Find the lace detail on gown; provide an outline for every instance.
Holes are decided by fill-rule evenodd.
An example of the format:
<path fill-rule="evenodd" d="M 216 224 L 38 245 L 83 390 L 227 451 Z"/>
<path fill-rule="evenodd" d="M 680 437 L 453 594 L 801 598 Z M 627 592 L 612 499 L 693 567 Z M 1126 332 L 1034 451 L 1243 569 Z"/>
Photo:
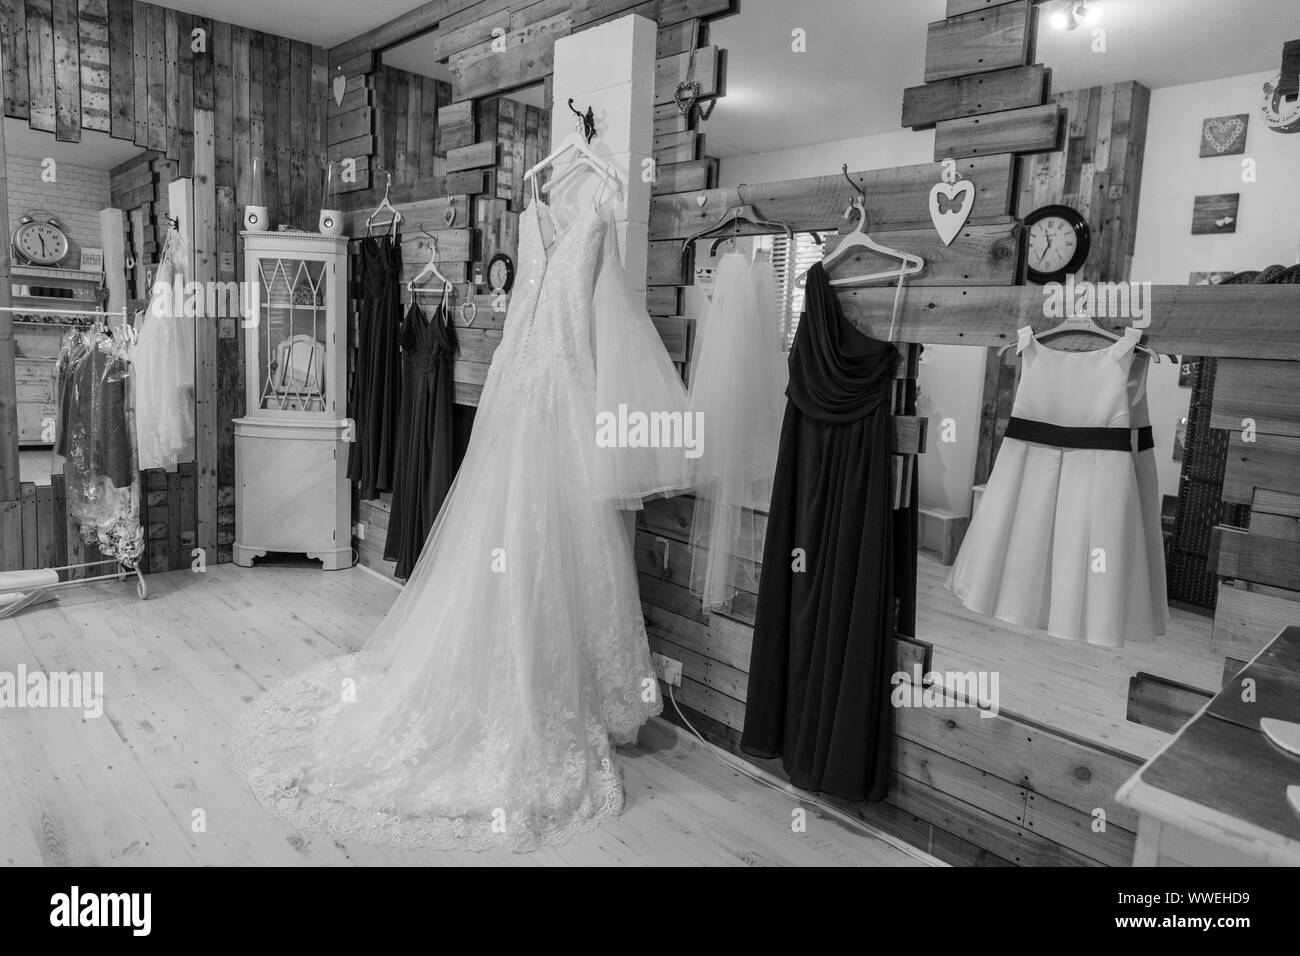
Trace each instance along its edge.
<path fill-rule="evenodd" d="M 481 849 L 499 844 L 524 851 L 564 840 L 620 812 L 623 796 L 611 743 L 631 742 L 642 724 L 662 709 L 647 642 L 630 542 L 621 514 L 594 489 L 595 369 L 591 345 L 592 291 L 607 223 L 594 209 L 582 213 L 547 244 L 542 233 L 541 204 L 533 203 L 520 226 L 521 269 L 498 350 L 487 375 L 467 454 L 406 587 L 359 654 L 318 665 L 275 686 L 244 715 L 232 744 L 231 760 L 272 817 L 284 823 L 372 843 Z"/>

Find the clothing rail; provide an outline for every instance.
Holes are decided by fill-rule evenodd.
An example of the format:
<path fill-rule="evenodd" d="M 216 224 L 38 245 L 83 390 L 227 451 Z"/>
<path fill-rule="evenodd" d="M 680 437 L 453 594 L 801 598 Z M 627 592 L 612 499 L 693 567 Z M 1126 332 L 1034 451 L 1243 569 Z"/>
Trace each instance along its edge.
<path fill-rule="evenodd" d="M 0 307 L 0 312 L 26 314 L 81 316 L 97 316 L 105 318 L 121 316 L 124 322 L 128 320 L 128 312 L 125 307 L 119 312 L 107 312 L 103 310 L 76 310 L 17 307 Z"/>
<path fill-rule="evenodd" d="M 11 603 L 0 606 L 0 619 L 11 617 L 25 608 L 43 601 L 56 591 L 82 585 L 115 579 L 121 581 L 126 580 L 128 573 L 134 573 L 137 580 L 136 585 L 137 594 L 142 601 L 148 597 L 147 585 L 138 565 L 129 566 L 114 558 L 99 561 L 76 564 L 41 570 L 48 570 L 56 572 L 77 570 L 111 564 L 118 566 L 115 572 L 77 579 L 62 580 L 55 583 L 34 585 L 25 591 L 22 597 Z M 3 581 L 3 575 L 0 575 L 0 597 L 6 592 Z"/>

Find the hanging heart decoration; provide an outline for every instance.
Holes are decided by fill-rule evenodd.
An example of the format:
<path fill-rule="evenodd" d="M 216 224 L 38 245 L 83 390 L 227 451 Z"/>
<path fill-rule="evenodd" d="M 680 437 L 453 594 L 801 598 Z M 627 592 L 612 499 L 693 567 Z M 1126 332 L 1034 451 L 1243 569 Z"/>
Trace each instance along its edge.
<path fill-rule="evenodd" d="M 929 209 L 934 226 L 945 246 L 950 245 L 960 232 L 971 215 L 976 189 L 969 180 L 959 180 L 955 161 L 946 158 L 943 162 L 942 181 L 932 186 L 929 196 Z"/>
<path fill-rule="evenodd" d="M 703 121 L 707 121 L 711 115 L 718 102 L 718 97 L 713 97 L 707 101 L 707 107 L 702 104 L 698 105 L 699 118 Z"/>
<path fill-rule="evenodd" d="M 941 183 L 935 184 L 930 191 L 930 213 L 936 229 L 945 245 L 950 245 L 963 228 L 971 213 L 975 191 L 973 184 L 969 181 L 962 181 L 955 184 Z"/>
<path fill-rule="evenodd" d="M 695 103 L 701 90 L 700 82 L 693 80 L 679 82 L 674 89 L 674 101 L 680 113 L 687 114 Z"/>
<path fill-rule="evenodd" d="M 1232 148 L 1245 129 L 1245 125 L 1242 120 L 1236 117 L 1212 119 L 1205 122 L 1203 133 L 1206 143 L 1217 153 L 1222 154 Z"/>
<path fill-rule="evenodd" d="M 707 194 L 702 193 L 697 195 L 696 200 L 698 206 L 702 208 L 704 207 L 708 200 Z"/>
<path fill-rule="evenodd" d="M 453 226 L 456 219 L 456 210 L 454 204 L 449 201 L 443 215 L 446 226 L 449 228 Z"/>
<path fill-rule="evenodd" d="M 337 104 L 341 106 L 343 101 L 347 83 L 347 81 L 340 68 L 333 81 L 333 93 Z"/>

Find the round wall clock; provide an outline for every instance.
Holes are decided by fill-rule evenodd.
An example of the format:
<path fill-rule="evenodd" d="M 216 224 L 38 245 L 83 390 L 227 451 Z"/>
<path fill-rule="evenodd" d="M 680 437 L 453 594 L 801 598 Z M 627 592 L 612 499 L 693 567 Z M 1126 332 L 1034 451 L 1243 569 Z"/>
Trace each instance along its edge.
<path fill-rule="evenodd" d="M 69 252 L 69 239 L 61 223 L 51 215 L 43 211 L 33 210 L 22 215 L 10 238 L 15 257 L 29 264 L 50 267 L 59 265 Z"/>
<path fill-rule="evenodd" d="M 510 292 L 514 280 L 515 270 L 513 261 L 508 254 L 499 252 L 492 257 L 488 264 L 487 273 L 489 288 L 494 291 Z"/>
<path fill-rule="evenodd" d="M 1088 223 L 1079 212 L 1066 205 L 1049 205 L 1033 211 L 1024 221 L 1028 234 L 1028 278 L 1035 283 L 1061 282 L 1068 275 L 1076 272 L 1086 260 L 1090 250 L 1091 238 Z"/>

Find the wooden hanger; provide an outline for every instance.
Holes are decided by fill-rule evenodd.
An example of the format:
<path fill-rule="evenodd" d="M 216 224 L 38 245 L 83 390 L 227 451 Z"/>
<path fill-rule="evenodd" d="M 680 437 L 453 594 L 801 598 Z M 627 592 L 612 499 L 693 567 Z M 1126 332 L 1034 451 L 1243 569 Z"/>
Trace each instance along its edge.
<path fill-rule="evenodd" d="M 738 204 L 730 207 L 711 225 L 685 239 L 681 250 L 683 256 L 691 248 L 694 242 L 728 226 L 732 227 L 733 231 L 731 235 L 719 237 L 711 246 L 710 255 L 715 254 L 718 246 L 723 242 L 732 241 L 740 235 L 740 225 L 742 221 L 765 231 L 782 231 L 788 240 L 793 240 L 793 231 L 787 223 L 777 220 L 769 220 L 762 216 L 751 203 L 745 202 L 743 192 L 746 184 L 740 183 L 737 188 Z"/>
<path fill-rule="evenodd" d="M 374 218 L 386 209 L 391 212 L 392 218 L 387 225 L 395 231 L 396 227 L 402 220 L 402 214 L 394 207 L 389 198 L 389 191 L 391 187 L 391 172 L 388 172 L 384 195 L 380 203 L 367 220 L 367 236 L 371 236 L 371 229 Z"/>
<path fill-rule="evenodd" d="M 860 195 L 853 198 L 844 215 L 845 219 L 856 209 L 858 213 L 858 221 L 854 229 L 828 254 L 821 261 L 823 268 L 828 268 L 853 248 L 864 248 L 884 256 L 896 259 L 902 264 L 902 268 L 866 275 L 856 275 L 829 280 L 832 286 L 851 287 L 886 280 L 900 280 L 905 276 L 917 274 L 923 270 L 926 264 L 924 259 L 913 254 L 884 246 L 872 238 L 865 230 L 866 212 L 864 199 Z M 797 284 L 801 289 L 806 284 L 806 271 L 797 279 Z"/>
<path fill-rule="evenodd" d="M 1122 336 L 1098 326 L 1091 316 L 1083 315 L 1076 315 L 1065 318 L 1062 322 L 1051 328 L 1040 333 L 1033 334 L 1033 338 L 1040 340 L 1060 334 L 1071 333 L 1093 334 L 1116 342 L 1120 341 Z M 1155 364 L 1160 362 L 1160 354 L 1149 348 L 1139 344 L 1134 349 L 1150 356 Z M 998 357 L 1002 356 L 1006 351 L 1018 345 L 1019 340 L 1018 336 L 998 349 Z"/>

